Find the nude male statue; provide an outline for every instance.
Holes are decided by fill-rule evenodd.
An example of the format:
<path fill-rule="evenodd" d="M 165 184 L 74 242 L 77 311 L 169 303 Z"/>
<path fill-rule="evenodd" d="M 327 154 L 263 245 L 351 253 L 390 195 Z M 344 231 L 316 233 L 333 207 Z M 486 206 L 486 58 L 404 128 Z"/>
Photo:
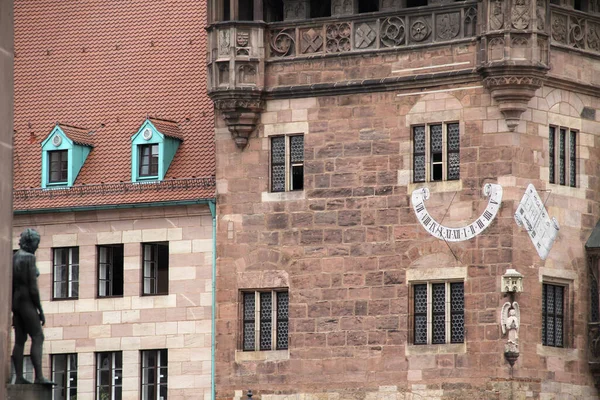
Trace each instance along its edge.
<path fill-rule="evenodd" d="M 35 383 L 44 384 L 53 384 L 42 375 L 42 347 L 44 338 L 42 328 L 45 323 L 45 318 L 41 304 L 37 280 L 39 272 L 36 266 L 36 259 L 34 254 L 38 247 L 40 240 L 40 235 L 33 229 L 27 229 L 21 233 L 19 244 L 20 248 L 13 257 L 13 292 L 12 301 L 13 323 L 15 331 L 15 342 L 12 356 L 16 373 L 16 384 L 23 384 L 32 383 L 23 378 L 23 360 L 24 348 L 28 334 L 32 339 L 31 352 L 31 357 L 35 372 Z"/>

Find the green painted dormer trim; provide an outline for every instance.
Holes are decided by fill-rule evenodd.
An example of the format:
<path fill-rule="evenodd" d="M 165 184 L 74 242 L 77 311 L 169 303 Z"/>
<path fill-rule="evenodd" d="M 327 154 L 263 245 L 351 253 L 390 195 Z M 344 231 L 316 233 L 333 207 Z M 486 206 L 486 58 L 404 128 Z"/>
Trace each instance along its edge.
<path fill-rule="evenodd" d="M 132 145 L 132 182 L 162 181 L 166 174 L 181 142 L 181 139 L 170 136 L 160 131 L 157 126 L 153 123 L 151 119 L 146 119 L 137 132 L 131 137 Z M 140 176 L 141 152 L 141 148 L 145 145 L 158 145 L 158 174 L 150 176 Z M 167 123 L 175 125 L 175 123 L 168 121 Z"/>
<path fill-rule="evenodd" d="M 92 149 L 92 145 L 80 143 L 69 138 L 60 125 L 56 125 L 47 137 L 41 144 L 42 150 L 42 179 L 41 188 L 64 187 L 72 187 L 87 157 Z M 50 182 L 50 152 L 55 151 L 67 151 L 67 179 L 59 182 Z"/>

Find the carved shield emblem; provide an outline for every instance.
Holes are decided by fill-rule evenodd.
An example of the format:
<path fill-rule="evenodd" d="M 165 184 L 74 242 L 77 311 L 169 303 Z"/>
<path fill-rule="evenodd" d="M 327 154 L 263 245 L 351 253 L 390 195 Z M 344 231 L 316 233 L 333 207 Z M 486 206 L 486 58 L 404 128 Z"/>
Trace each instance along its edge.
<path fill-rule="evenodd" d="M 513 27 L 517 29 L 526 29 L 529 25 L 531 17 L 530 12 L 530 0 L 517 0 L 515 4 L 512 9 L 511 18 Z"/>
<path fill-rule="evenodd" d="M 503 2 L 500 0 L 496 0 L 492 5 L 490 17 L 489 22 L 491 30 L 499 30 L 503 28 L 504 23 L 504 19 Z"/>
<path fill-rule="evenodd" d="M 449 40 L 457 36 L 459 32 L 459 18 L 460 20 L 459 14 L 455 13 L 450 14 L 443 14 L 437 17 L 437 24 L 436 28 L 439 39 Z"/>

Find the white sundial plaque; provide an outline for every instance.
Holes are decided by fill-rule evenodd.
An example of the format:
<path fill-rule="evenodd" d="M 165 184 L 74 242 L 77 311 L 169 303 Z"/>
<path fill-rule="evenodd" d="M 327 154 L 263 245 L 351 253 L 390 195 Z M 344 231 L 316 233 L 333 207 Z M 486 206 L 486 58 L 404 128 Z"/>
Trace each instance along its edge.
<path fill-rule="evenodd" d="M 500 185 L 488 183 L 484 185 L 483 194 L 487 197 L 489 197 L 487 206 L 483 213 L 473 222 L 463 227 L 446 227 L 437 222 L 428 212 L 425 206 L 425 201 L 430 197 L 429 189 L 423 188 L 414 190 L 411 197 L 413 208 L 420 223 L 431 235 L 439 239 L 450 242 L 457 242 L 471 239 L 484 231 L 491 223 L 496 216 L 501 205 L 503 190 Z"/>

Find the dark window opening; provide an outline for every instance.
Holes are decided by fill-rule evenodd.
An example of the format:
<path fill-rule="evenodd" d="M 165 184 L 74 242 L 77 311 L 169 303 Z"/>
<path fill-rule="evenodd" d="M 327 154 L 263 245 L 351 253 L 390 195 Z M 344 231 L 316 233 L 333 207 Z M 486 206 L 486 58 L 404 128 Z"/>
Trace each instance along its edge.
<path fill-rule="evenodd" d="M 250 21 L 254 20 L 254 0 L 239 0 L 239 4 L 238 2 L 239 7 L 238 11 L 239 13 L 238 20 L 243 21 Z"/>
<path fill-rule="evenodd" d="M 370 0 L 359 0 L 359 13 L 375 12 L 379 11 L 379 6 L 378 1 Z"/>
<path fill-rule="evenodd" d="M 98 297 L 123 296 L 123 245 L 106 245 L 104 246 L 98 246 Z"/>
<path fill-rule="evenodd" d="M 583 11 L 587 11 L 585 9 L 585 1 L 583 0 L 574 0 L 574 1 L 573 5 L 575 10 Z"/>
<path fill-rule="evenodd" d="M 222 20 L 224 21 L 228 21 L 231 20 L 230 0 L 222 0 L 223 2 L 223 16 Z"/>
<path fill-rule="evenodd" d="M 169 286 L 169 256 L 168 243 L 144 243 L 142 248 L 143 254 L 143 295 L 154 294 L 168 294 Z"/>
<path fill-rule="evenodd" d="M 283 0 L 265 0 L 264 7 L 264 20 L 267 22 L 272 22 L 283 21 L 284 17 L 284 13 Z"/>
<path fill-rule="evenodd" d="M 68 179 L 68 150 L 62 150 L 60 151 L 52 151 L 48 152 L 49 164 L 49 183 L 57 183 L 66 182 Z"/>
<path fill-rule="evenodd" d="M 146 350 L 142 351 L 142 381 L 141 379 L 142 400 L 146 400 L 167 399 L 168 360 L 168 353 L 166 349 L 162 350 Z"/>
<path fill-rule="evenodd" d="M 431 181 L 439 181 L 443 180 L 443 148 L 442 129 L 442 125 L 431 125 L 430 128 L 430 143 L 431 165 Z"/>
<path fill-rule="evenodd" d="M 153 144 L 149 145 L 141 145 L 139 151 L 140 155 L 139 168 L 139 177 L 150 177 L 157 176 L 158 174 L 159 153 L 158 144 Z"/>
<path fill-rule="evenodd" d="M 331 0 L 310 0 L 310 18 L 331 17 Z"/>
<path fill-rule="evenodd" d="M 407 8 L 414 7 L 426 6 L 427 4 L 427 0 L 407 0 L 406 6 Z"/>

